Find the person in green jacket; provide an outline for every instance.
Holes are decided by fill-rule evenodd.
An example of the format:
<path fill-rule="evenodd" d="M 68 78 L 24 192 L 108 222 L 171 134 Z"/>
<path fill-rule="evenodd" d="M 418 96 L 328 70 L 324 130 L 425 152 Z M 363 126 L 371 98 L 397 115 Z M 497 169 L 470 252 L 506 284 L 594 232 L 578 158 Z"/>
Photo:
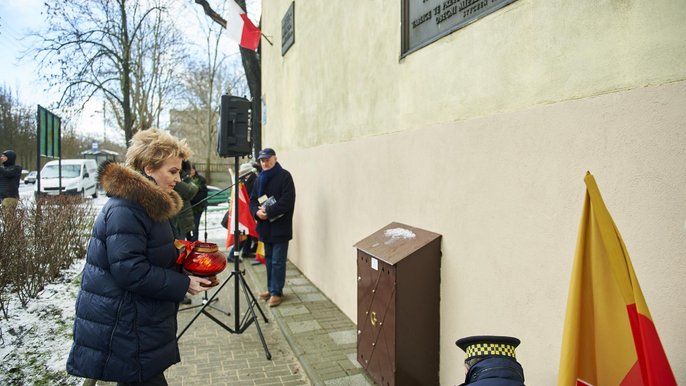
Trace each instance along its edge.
<path fill-rule="evenodd" d="M 174 219 L 175 226 L 177 231 L 176 236 L 177 239 L 186 239 L 188 235 L 194 228 L 194 218 L 193 211 L 191 207 L 191 199 L 198 193 L 199 187 L 193 183 L 190 177 L 190 162 L 185 160 L 182 162 L 181 181 L 177 183 L 174 189 L 182 198 L 184 204 L 182 209 Z"/>
<path fill-rule="evenodd" d="M 194 217 L 190 201 L 197 193 L 199 189 L 191 180 L 189 175 L 190 167 L 190 162 L 183 160 L 182 163 L 182 169 L 180 173 L 181 181 L 176 183 L 174 190 L 183 199 L 183 207 L 172 221 L 175 229 L 175 239 L 186 239 L 187 235 L 194 229 Z M 184 304 L 189 304 L 193 301 L 187 296 L 185 296 L 181 303 Z"/>
<path fill-rule="evenodd" d="M 192 209 L 194 217 L 194 227 L 192 233 L 186 238 L 190 241 L 197 241 L 199 238 L 199 229 L 200 221 L 207 205 L 206 201 L 204 201 L 208 195 L 208 190 L 205 178 L 197 172 L 195 165 L 191 163 L 190 176 L 191 180 L 199 189 L 197 194 L 191 199 Z"/>

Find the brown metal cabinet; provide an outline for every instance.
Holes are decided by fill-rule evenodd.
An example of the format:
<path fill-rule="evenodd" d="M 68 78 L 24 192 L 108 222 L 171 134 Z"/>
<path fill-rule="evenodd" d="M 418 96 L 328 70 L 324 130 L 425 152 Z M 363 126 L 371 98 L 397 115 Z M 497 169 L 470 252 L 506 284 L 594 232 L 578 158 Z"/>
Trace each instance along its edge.
<path fill-rule="evenodd" d="M 438 385 L 439 364 L 440 302 L 440 243 L 441 235 L 395 222 L 381 229 L 355 244 L 357 251 L 358 293 L 358 311 L 357 324 L 358 328 L 357 355 L 358 361 L 378 385 Z"/>

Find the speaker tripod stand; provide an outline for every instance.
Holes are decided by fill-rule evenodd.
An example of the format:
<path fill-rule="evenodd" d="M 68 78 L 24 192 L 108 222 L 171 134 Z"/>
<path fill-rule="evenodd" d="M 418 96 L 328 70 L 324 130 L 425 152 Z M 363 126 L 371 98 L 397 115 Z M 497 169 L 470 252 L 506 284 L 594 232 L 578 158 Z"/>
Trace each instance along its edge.
<path fill-rule="evenodd" d="M 238 210 L 239 206 L 238 203 L 240 195 L 239 189 L 238 158 L 240 157 L 235 157 L 235 169 L 234 198 L 232 203 L 233 207 L 234 219 L 234 269 L 209 299 L 204 298 L 200 309 L 181 332 L 177 335 L 177 342 L 200 315 L 203 314 L 230 333 L 237 334 L 243 333 L 248 327 L 254 323 L 264 349 L 267 360 L 271 360 L 271 355 L 261 329 L 255 308 L 257 308 L 265 323 L 268 323 L 268 319 L 260 307 L 257 301 L 245 279 L 245 271 L 241 271 L 240 267 L 239 248 L 239 240 L 240 234 L 238 220 L 239 216 Z M 216 298 L 221 291 L 233 278 L 234 282 L 234 324 L 233 328 L 228 326 L 206 310 L 211 304 Z M 247 304 L 247 309 L 241 319 L 240 304 L 240 299 L 241 291 Z M 231 314 L 223 311 L 227 316 Z"/>
<path fill-rule="evenodd" d="M 207 291 L 205 291 L 201 300 L 201 303 L 196 305 L 190 305 L 185 307 L 179 308 L 178 312 L 181 312 L 201 307 L 206 304 L 209 304 L 207 307 L 209 307 L 225 314 L 228 316 L 230 315 L 230 312 L 222 310 L 210 304 L 210 299 L 208 297 Z M 218 299 L 213 297 L 212 302 L 218 301 Z"/>

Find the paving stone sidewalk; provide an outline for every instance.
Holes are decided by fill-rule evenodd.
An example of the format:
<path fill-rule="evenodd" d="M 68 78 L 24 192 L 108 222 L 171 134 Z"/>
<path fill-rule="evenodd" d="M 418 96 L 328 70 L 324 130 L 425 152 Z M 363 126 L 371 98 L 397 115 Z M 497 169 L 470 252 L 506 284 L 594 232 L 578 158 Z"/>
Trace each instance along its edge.
<path fill-rule="evenodd" d="M 270 309 L 273 319 L 279 326 L 293 353 L 302 366 L 307 377 L 312 384 L 329 386 L 342 385 L 374 385 L 356 360 L 356 325 L 310 282 L 290 261 L 287 266 L 286 283 L 284 290 L 285 297 L 281 305 Z M 246 271 L 257 283 L 266 283 L 266 272 L 263 266 L 252 267 Z"/>
<path fill-rule="evenodd" d="M 259 301 L 259 306 L 269 321 L 265 323 L 256 306 L 254 309 L 271 357 L 268 361 L 255 324 L 250 325 L 241 334 L 234 334 L 227 331 L 204 314 L 199 314 L 180 338 L 181 362 L 164 372 L 170 386 L 273 385 L 306 385 L 329 386 L 343 385 L 362 386 L 375 384 L 366 375 L 356 359 L 356 325 L 326 297 L 289 261 L 283 302 L 277 307 L 269 308 L 265 302 Z M 231 278 L 206 310 L 231 329 L 235 329 L 234 307 L 235 279 Z M 255 296 L 266 287 L 266 273 L 263 265 L 252 265 L 253 259 L 244 259 L 240 267 L 245 273 L 245 281 Z M 178 314 L 179 332 L 186 328 L 199 311 L 200 307 L 184 309 Z M 247 309 L 247 304 L 241 289 L 239 306 L 242 318 Z M 232 264 L 219 276 L 222 284 L 234 269 Z M 195 295 L 192 306 L 202 305 L 202 295 Z M 113 386 L 117 383 L 97 382 L 102 386 Z M 216 290 L 208 291 L 210 298 Z"/>

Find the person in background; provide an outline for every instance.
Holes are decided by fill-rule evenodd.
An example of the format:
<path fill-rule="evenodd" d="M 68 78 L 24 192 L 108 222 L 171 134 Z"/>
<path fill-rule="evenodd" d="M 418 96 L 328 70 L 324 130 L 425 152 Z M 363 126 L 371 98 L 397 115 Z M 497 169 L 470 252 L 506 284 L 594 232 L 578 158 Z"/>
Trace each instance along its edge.
<path fill-rule="evenodd" d="M 251 162 L 242 164 L 239 169 L 239 175 L 244 176 L 241 180 L 246 189 L 248 199 L 249 198 L 258 174 L 261 170 L 261 166 L 256 162 Z M 254 255 L 257 247 L 257 240 L 255 237 L 248 235 L 242 235 L 239 241 L 239 249 L 241 253 L 241 256 L 245 256 Z M 229 211 L 227 211 L 222 219 L 221 224 L 224 228 L 229 229 Z M 234 246 L 231 246 L 227 256 L 228 262 L 233 262 L 234 250 Z"/>
<path fill-rule="evenodd" d="M 5 150 L 0 156 L 0 205 L 6 208 L 16 206 L 19 198 L 19 185 L 21 177 L 22 167 L 15 164 L 16 160 L 16 153 L 12 150 Z"/>
<path fill-rule="evenodd" d="M 192 210 L 194 218 L 194 228 L 191 233 L 186 239 L 190 241 L 197 241 L 199 238 L 199 227 L 202 216 L 207 206 L 207 202 L 202 201 L 208 197 L 208 190 L 205 178 L 197 172 L 195 164 L 191 164 L 190 175 L 190 179 L 193 184 L 198 187 L 198 191 L 193 197 L 190 202 L 192 206 Z"/>
<path fill-rule="evenodd" d="M 249 197 L 251 194 L 260 172 L 263 170 L 259 162 L 255 161 L 251 162 L 243 165 L 241 165 L 241 169 L 246 168 L 244 169 L 250 170 L 254 169 L 254 172 L 248 173 L 244 179 L 245 186 Z"/>
<path fill-rule="evenodd" d="M 176 230 L 175 235 L 175 239 L 186 239 L 192 230 L 194 222 L 193 213 L 190 201 L 198 191 L 198 187 L 192 183 L 189 175 L 191 166 L 189 161 L 183 159 L 180 174 L 181 180 L 174 186 L 174 191 L 178 193 L 183 202 L 183 207 L 172 220 Z M 191 304 L 192 302 L 191 298 L 185 295 L 181 303 L 184 304 Z"/>
<path fill-rule="evenodd" d="M 522 366 L 516 361 L 515 349 L 520 343 L 519 339 L 506 336 L 472 336 L 457 340 L 456 345 L 466 352 L 465 365 L 465 382 L 459 386 L 469 385 L 476 386 L 524 386 L 524 374 Z"/>
<path fill-rule="evenodd" d="M 95 220 L 83 270 L 80 289 L 76 302 L 72 345 L 67 362 L 68 374 L 98 380 L 118 382 L 117 386 L 167 386 L 163 371 L 181 360 L 176 337 L 177 329 L 177 309 L 185 293 L 195 294 L 207 290 L 210 280 L 184 274 L 180 265 L 176 264 L 178 251 L 175 245 L 175 231 L 171 221 L 183 206 L 181 198 L 173 189 L 180 180 L 181 162 L 192 154 L 185 142 L 156 129 L 141 130 L 133 136 L 126 154 L 126 166 L 108 160 L 99 167 L 98 179 L 109 198 Z"/>
<path fill-rule="evenodd" d="M 248 197 L 250 197 L 256 181 L 259 174 L 262 170 L 261 164 L 257 161 L 251 161 L 250 166 L 257 172 L 250 173 L 246 176 L 244 181 Z M 245 242 L 242 246 L 242 252 L 243 256 L 254 256 L 256 252 L 258 241 L 258 239 L 248 234 Z"/>
<path fill-rule="evenodd" d="M 181 180 L 175 185 L 174 189 L 183 200 L 183 207 L 174 219 L 177 232 L 176 239 L 186 239 L 194 228 L 194 218 L 193 211 L 191 208 L 191 199 L 199 192 L 199 187 L 194 184 L 193 183 L 190 176 L 191 166 L 190 162 L 185 159 L 182 163 L 182 168 L 180 176 Z"/>
<path fill-rule="evenodd" d="M 262 171 L 257 178 L 250 197 L 250 212 L 256 220 L 256 228 L 260 241 L 264 242 L 268 291 L 259 294 L 260 298 L 267 301 L 270 307 L 278 306 L 282 301 L 285 282 L 287 257 L 289 242 L 292 238 L 292 224 L 296 195 L 295 186 L 291 174 L 278 163 L 275 151 L 270 148 L 264 148 L 258 154 L 258 159 L 262 167 Z"/>

